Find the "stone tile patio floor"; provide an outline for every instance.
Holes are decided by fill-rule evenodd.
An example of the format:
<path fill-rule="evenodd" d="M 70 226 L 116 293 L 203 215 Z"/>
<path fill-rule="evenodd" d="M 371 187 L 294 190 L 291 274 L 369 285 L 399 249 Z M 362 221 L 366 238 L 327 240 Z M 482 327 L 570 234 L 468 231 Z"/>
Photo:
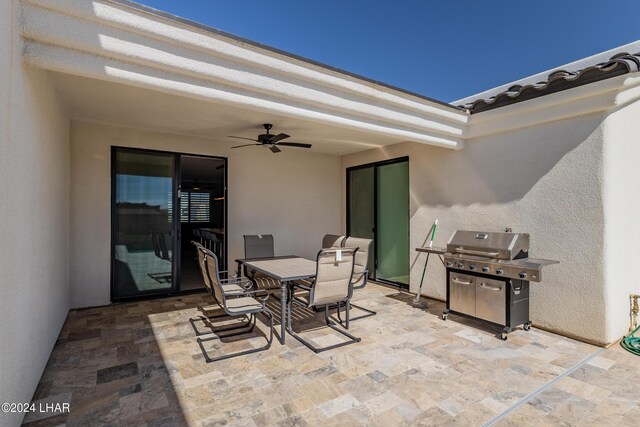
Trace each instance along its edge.
<path fill-rule="evenodd" d="M 70 402 L 69 414 L 27 414 L 25 425 L 120 425 L 124 426 L 221 425 L 302 425 L 481 425 L 600 349 L 593 346 L 534 328 L 528 332 L 518 329 L 505 342 L 496 337 L 497 330 L 477 322 L 451 315 L 446 322 L 440 319 L 443 303 L 432 301 L 426 311 L 410 306 L 411 295 L 373 283 L 355 295 L 355 302 L 378 311 L 379 315 L 351 323 L 351 330 L 363 342 L 316 354 L 289 336 L 284 347 L 275 340 L 269 351 L 206 364 L 188 318 L 197 316 L 210 301 L 206 293 L 74 311 L 70 312 L 33 398 L 34 402 Z M 503 418 L 495 425 L 640 425 L 640 359 L 614 346 Z M 211 355 L 264 345 L 264 327 L 259 320 L 260 329 L 246 339 L 231 338 L 205 343 Z M 308 310 L 296 310 L 296 327 L 322 345 L 339 339 L 327 329 L 315 329 L 321 316 Z M 277 302 L 271 299 L 269 304 L 277 311 Z M 199 322 L 198 327 L 205 332 L 207 325 Z"/>

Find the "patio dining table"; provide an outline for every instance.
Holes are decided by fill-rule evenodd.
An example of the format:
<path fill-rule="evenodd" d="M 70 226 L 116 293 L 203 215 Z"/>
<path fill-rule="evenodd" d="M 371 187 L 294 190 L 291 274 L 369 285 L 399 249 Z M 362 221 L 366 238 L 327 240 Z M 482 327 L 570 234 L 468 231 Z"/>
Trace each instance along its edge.
<path fill-rule="evenodd" d="M 283 345 L 285 344 L 286 322 L 286 312 L 288 289 L 289 284 L 297 280 L 308 279 L 316 276 L 316 262 L 308 259 L 293 255 L 264 258 L 257 258 L 235 259 L 238 266 L 238 275 L 240 275 L 244 267 L 261 273 L 278 281 L 281 287 L 280 308 L 280 318 L 281 328 L 279 340 Z"/>

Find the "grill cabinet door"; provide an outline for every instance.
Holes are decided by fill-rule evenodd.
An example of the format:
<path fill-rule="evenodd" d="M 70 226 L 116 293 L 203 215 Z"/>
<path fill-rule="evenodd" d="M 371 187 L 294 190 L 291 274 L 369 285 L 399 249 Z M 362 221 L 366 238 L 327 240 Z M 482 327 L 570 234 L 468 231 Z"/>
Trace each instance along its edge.
<path fill-rule="evenodd" d="M 476 299 L 475 301 L 476 317 L 502 325 L 506 325 L 506 292 L 508 284 L 503 281 L 489 279 L 478 277 L 476 280 Z"/>
<path fill-rule="evenodd" d="M 450 277 L 450 297 L 449 308 L 455 311 L 473 316 L 476 316 L 476 293 L 475 278 L 472 276 L 451 272 Z"/>

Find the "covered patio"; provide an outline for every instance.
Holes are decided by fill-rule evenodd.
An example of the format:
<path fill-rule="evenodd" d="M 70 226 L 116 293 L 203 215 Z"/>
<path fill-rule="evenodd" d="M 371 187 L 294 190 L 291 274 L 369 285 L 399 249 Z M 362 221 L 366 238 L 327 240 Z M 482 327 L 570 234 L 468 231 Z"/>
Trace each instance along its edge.
<path fill-rule="evenodd" d="M 547 72 L 452 105 L 372 80 L 124 0 L 61 1 L 13 0 L 0 5 L 0 40 L 9 50 L 0 57 L 2 112 L 0 259 L 3 287 L 0 336 L 0 402 L 70 403 L 70 412 L 1 413 L 0 424 L 53 425 L 486 425 L 637 425 L 639 418 L 640 368 L 633 356 L 611 345 L 627 332 L 629 295 L 638 292 L 630 274 L 640 256 L 638 217 L 639 213 L 637 169 L 640 102 L 640 41 L 564 66 L 565 72 Z M 378 314 L 352 322 L 348 331 L 362 340 L 318 354 L 283 332 L 268 350 L 207 364 L 191 321 L 213 302 L 194 267 L 189 288 L 181 286 L 178 244 L 191 248 L 207 229 L 222 269 L 235 270 L 235 260 L 245 258 L 244 236 L 274 235 L 275 254 L 315 261 L 325 233 L 373 239 L 401 235 L 401 243 L 376 253 L 369 262 L 369 285 L 353 294 L 353 302 Z M 531 286 L 529 332 L 517 327 L 506 342 L 487 323 L 455 315 L 443 320 L 449 270 L 434 257 L 426 269 L 424 254 L 415 250 L 428 245 L 435 221 L 439 224 L 434 243 L 442 247 L 456 230 L 525 233 L 533 255 L 560 261 Z M 152 203 L 125 200 L 128 209 L 164 214 L 162 236 L 141 226 L 144 245 L 118 243 L 118 151 L 166 156 L 172 163 L 162 174 L 150 168 L 172 186 Z M 179 176 L 183 157 L 214 160 L 220 185 L 206 197 L 219 203 L 217 221 L 197 221 L 182 229 L 181 218 L 191 218 L 191 194 L 184 214 Z M 268 332 L 262 312 L 252 336 L 203 343 L 210 356 L 261 347 Z M 335 333 L 318 327 L 324 314 L 296 306 L 294 323 L 321 345 L 335 344 Z M 354 189 L 351 173 L 370 167 L 369 223 L 352 214 Z M 237 137 L 255 140 L 266 124 L 311 148 L 262 146 L 238 147 Z M 386 185 L 387 194 L 402 193 L 400 202 L 380 203 L 379 167 L 402 163 L 401 185 Z M 119 261 L 129 264 L 133 292 L 121 294 L 114 279 Z M 381 206 L 398 208 L 386 224 L 402 223 L 403 227 L 380 227 Z M 279 324 L 285 304 L 276 297 L 265 303 Z M 385 282 L 382 267 L 401 263 L 404 270 Z M 410 303 L 417 296 L 429 301 L 428 309 Z M 198 177 L 191 177 L 191 191 L 199 187 Z M 358 235 L 355 224 L 374 236 Z M 196 251 L 187 257 L 197 267 Z"/>

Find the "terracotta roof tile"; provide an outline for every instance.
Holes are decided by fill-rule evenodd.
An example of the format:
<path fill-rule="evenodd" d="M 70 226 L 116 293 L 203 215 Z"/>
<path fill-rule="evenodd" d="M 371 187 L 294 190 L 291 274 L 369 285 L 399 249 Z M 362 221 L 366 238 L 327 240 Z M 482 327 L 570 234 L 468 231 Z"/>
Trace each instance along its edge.
<path fill-rule="evenodd" d="M 492 97 L 486 99 L 482 98 L 459 106 L 468 110 L 473 114 L 505 106 L 591 83 L 624 74 L 640 71 L 640 52 L 633 54 L 624 52 L 615 55 L 608 60 L 576 71 L 556 70 L 549 74 L 547 80 L 527 85 L 514 85 Z"/>

